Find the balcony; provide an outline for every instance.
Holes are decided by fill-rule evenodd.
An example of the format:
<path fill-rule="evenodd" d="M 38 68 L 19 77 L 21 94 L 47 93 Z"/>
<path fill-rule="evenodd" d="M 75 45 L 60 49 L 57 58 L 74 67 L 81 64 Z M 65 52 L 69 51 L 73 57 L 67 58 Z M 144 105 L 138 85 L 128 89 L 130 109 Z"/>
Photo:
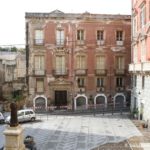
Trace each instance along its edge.
<path fill-rule="evenodd" d="M 129 64 L 129 71 L 132 72 L 134 71 L 134 64 Z"/>
<path fill-rule="evenodd" d="M 66 69 L 62 70 L 57 70 L 55 69 L 52 71 L 54 76 L 67 76 L 68 74 L 68 70 L 67 69 L 65 70 Z"/>
<path fill-rule="evenodd" d="M 119 46 L 123 46 L 124 42 L 122 41 L 116 41 L 116 45 Z"/>
<path fill-rule="evenodd" d="M 105 69 L 96 69 L 95 71 L 95 75 L 106 75 L 107 74 L 107 70 Z"/>
<path fill-rule="evenodd" d="M 144 62 L 143 65 L 143 71 L 145 72 L 146 71 L 150 71 L 150 62 Z"/>
<path fill-rule="evenodd" d="M 137 71 L 141 72 L 142 70 L 142 64 L 140 63 L 136 63 L 134 66 L 135 71 Z"/>
<path fill-rule="evenodd" d="M 34 39 L 34 45 L 37 46 L 43 46 L 44 44 L 44 39 Z"/>
<path fill-rule="evenodd" d="M 38 76 L 42 76 L 46 75 L 46 70 L 44 69 L 34 69 L 33 71 L 33 75 Z"/>
<path fill-rule="evenodd" d="M 115 69 L 115 75 L 125 75 L 125 69 Z"/>
<path fill-rule="evenodd" d="M 87 75 L 87 69 L 76 69 L 75 71 L 75 75 Z"/>

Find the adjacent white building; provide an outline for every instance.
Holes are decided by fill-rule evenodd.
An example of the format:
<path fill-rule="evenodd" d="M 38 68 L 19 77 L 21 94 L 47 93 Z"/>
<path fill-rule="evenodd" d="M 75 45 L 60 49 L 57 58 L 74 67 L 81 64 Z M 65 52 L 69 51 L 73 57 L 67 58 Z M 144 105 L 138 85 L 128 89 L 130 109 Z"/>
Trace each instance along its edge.
<path fill-rule="evenodd" d="M 131 62 L 132 62 L 129 66 L 129 71 L 131 72 L 132 76 L 131 101 L 131 110 L 133 111 L 138 108 L 138 118 L 146 121 L 150 120 L 150 4 L 149 6 L 150 2 L 149 0 L 132 0 L 132 53 L 131 51 L 132 58 Z"/>

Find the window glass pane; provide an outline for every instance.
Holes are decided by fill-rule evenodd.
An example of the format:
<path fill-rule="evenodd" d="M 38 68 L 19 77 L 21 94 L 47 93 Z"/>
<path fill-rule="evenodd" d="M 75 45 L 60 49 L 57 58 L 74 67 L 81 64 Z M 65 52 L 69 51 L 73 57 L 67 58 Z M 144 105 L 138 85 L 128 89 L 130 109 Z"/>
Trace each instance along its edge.
<path fill-rule="evenodd" d="M 35 63 L 35 69 L 40 70 L 41 69 L 42 71 L 45 67 L 44 62 L 44 56 L 35 56 L 34 61 L 35 59 L 34 65 Z"/>
<path fill-rule="evenodd" d="M 77 40 L 84 40 L 84 31 L 82 30 L 78 30 L 77 33 Z"/>
<path fill-rule="evenodd" d="M 105 67 L 105 57 L 103 56 L 97 56 L 96 59 L 96 69 L 104 69 Z"/>
<path fill-rule="evenodd" d="M 116 57 L 116 65 L 117 69 L 124 69 L 125 66 L 124 61 L 124 57 L 120 56 L 118 57 Z"/>
<path fill-rule="evenodd" d="M 103 40 L 103 31 L 102 30 L 98 30 L 97 33 L 97 40 Z"/>
<path fill-rule="evenodd" d="M 56 44 L 59 45 L 63 45 L 64 43 L 64 30 L 57 30 L 56 33 Z"/>
<path fill-rule="evenodd" d="M 122 41 L 123 39 L 123 31 L 117 31 L 116 36 L 116 40 L 118 41 Z"/>
<path fill-rule="evenodd" d="M 42 44 L 43 43 L 44 33 L 43 35 L 43 30 L 35 30 L 35 43 L 38 44 Z"/>
<path fill-rule="evenodd" d="M 86 64 L 85 60 L 85 56 L 77 56 L 76 60 L 77 58 L 77 69 L 85 69 Z"/>
<path fill-rule="evenodd" d="M 56 59 L 56 72 L 59 73 L 65 73 L 65 57 L 63 56 L 57 56 Z"/>

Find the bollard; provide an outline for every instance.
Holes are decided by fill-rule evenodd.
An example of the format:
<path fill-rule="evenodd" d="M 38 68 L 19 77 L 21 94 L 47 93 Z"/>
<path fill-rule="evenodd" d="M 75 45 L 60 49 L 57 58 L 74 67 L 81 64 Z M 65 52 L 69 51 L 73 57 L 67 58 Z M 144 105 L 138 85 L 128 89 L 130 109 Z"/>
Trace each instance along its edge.
<path fill-rule="evenodd" d="M 28 135 L 27 137 L 26 135 L 26 138 L 24 140 L 25 147 L 29 149 L 30 150 L 36 150 L 36 147 L 35 142 L 33 137 Z"/>

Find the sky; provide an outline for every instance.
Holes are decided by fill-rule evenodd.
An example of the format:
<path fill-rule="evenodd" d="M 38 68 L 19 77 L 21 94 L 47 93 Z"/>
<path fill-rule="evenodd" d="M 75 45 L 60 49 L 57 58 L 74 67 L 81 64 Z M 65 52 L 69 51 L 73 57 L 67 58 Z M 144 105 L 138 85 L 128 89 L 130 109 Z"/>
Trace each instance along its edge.
<path fill-rule="evenodd" d="M 102 14 L 131 14 L 131 0 L 1 0 L 0 3 L 0 47 L 4 45 L 4 46 L 9 45 L 20 47 L 24 46 L 25 42 L 25 12 L 44 12 L 48 13 L 53 11 L 57 9 L 65 13 L 83 13 L 87 11 L 91 13 Z"/>

